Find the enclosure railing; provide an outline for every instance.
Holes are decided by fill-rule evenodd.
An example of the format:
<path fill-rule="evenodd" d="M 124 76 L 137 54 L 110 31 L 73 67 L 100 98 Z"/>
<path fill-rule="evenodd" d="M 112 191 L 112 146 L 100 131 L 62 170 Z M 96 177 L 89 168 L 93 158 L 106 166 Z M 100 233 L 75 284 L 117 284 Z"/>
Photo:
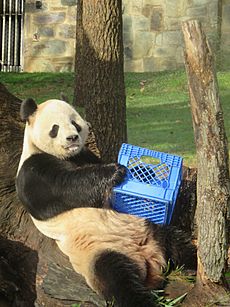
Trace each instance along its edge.
<path fill-rule="evenodd" d="M 24 0 L 0 0 L 0 71 L 8 72 L 13 71 L 18 72 L 22 70 L 22 50 L 23 34 L 24 12 Z"/>

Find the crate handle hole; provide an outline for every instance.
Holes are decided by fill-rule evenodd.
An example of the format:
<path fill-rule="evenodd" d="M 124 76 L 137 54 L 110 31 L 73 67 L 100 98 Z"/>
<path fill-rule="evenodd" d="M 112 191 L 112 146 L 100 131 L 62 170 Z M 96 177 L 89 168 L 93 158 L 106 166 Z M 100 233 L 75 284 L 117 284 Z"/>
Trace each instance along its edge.
<path fill-rule="evenodd" d="M 146 164 L 157 165 L 161 163 L 160 159 L 148 156 L 141 156 L 141 162 L 145 163 Z"/>

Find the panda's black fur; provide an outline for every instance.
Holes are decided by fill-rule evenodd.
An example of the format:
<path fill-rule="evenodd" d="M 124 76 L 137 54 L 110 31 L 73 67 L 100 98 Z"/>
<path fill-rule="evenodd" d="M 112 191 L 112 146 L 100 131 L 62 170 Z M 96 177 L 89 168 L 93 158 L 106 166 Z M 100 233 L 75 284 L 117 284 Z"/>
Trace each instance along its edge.
<path fill-rule="evenodd" d="M 17 179 L 17 184 L 18 194 L 20 199 L 29 213 L 35 218 L 39 220 L 46 220 L 71 209 L 81 207 L 94 207 L 100 208 L 108 206 L 108 199 L 105 197 L 106 193 L 110 194 L 112 187 L 121 182 L 125 174 L 125 169 L 121 166 L 114 164 L 104 165 L 100 163 L 98 158 L 87 149 L 83 149 L 78 155 L 65 160 L 61 160 L 49 154 L 43 153 L 33 155 L 24 162 L 23 166 L 19 172 Z"/>
<path fill-rule="evenodd" d="M 73 208 L 84 207 L 95 207 L 100 208 L 109 206 L 106 195 L 110 195 L 112 187 L 116 185 L 122 181 L 126 172 L 124 167 L 115 163 L 107 164 L 102 164 L 99 158 L 90 151 L 86 147 L 82 147 L 81 151 L 62 159 L 45 152 L 34 153 L 23 162 L 23 166 L 19 170 L 16 182 L 19 197 L 27 210 L 33 217 L 39 220 L 46 220 Z M 36 114 L 38 107 L 32 99 L 28 99 L 22 103 L 20 115 L 23 120 L 27 120 L 30 126 L 29 119 L 31 115 Z M 81 126 L 74 122 L 73 125 L 76 128 L 77 132 L 81 132 Z M 50 135 L 50 131 L 47 135 L 47 139 Z"/>
<path fill-rule="evenodd" d="M 26 122 L 23 151 L 19 165 L 16 181 L 16 186 L 19 197 L 26 209 L 30 214 L 36 227 L 45 235 L 56 240 L 57 245 L 69 258 L 75 270 L 84 276 L 88 284 L 99 294 L 107 300 L 115 299 L 116 306 L 123 307 L 152 307 L 157 305 L 152 296 L 150 289 L 160 287 L 163 281 L 162 270 L 166 269 L 169 260 L 175 265 L 189 262 L 195 252 L 187 236 L 173 227 L 166 226 L 162 227 L 135 216 L 118 213 L 108 209 L 112 188 L 124 179 L 126 172 L 125 168 L 115 163 L 109 164 L 103 164 L 98 157 L 84 147 L 87 136 L 87 124 L 74 109 L 62 101 L 50 100 L 38 106 L 30 99 L 23 102 L 21 108 L 21 116 Z M 60 146 L 58 137 L 63 141 Z"/>

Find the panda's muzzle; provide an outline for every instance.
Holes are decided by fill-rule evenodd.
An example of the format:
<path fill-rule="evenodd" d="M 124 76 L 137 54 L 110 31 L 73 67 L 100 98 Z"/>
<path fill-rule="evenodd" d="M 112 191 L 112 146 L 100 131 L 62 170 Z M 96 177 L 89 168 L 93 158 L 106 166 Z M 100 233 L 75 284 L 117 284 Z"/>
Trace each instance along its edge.
<path fill-rule="evenodd" d="M 78 140 L 79 136 L 77 135 L 71 135 L 69 136 L 65 139 L 69 142 L 76 142 Z"/>
<path fill-rule="evenodd" d="M 67 137 L 66 136 L 66 141 L 67 139 L 68 143 L 64 148 L 69 151 L 72 152 L 76 152 L 79 148 L 81 146 L 81 142 L 79 136 L 80 135 L 73 134 L 75 135 L 71 135 Z"/>

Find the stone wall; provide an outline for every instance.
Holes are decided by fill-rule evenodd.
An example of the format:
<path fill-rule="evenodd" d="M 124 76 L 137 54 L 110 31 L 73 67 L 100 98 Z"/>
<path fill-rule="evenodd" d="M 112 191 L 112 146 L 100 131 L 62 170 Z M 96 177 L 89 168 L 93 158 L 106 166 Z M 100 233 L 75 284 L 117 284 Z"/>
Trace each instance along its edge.
<path fill-rule="evenodd" d="M 219 53 L 229 61 L 230 45 L 230 0 L 123 0 L 123 22 L 124 44 L 125 70 L 138 72 L 149 71 L 158 71 L 178 69 L 183 66 L 183 39 L 181 31 L 181 21 L 195 18 L 201 20 L 205 30 L 216 50 L 221 46 L 221 52 Z M 76 9 L 76 4 L 77 0 L 48 0 L 38 1 L 26 0 L 25 30 L 24 37 L 24 71 L 73 71 L 74 67 L 75 39 Z M 43 3 L 41 8 L 36 8 L 35 3 L 39 4 L 39 2 Z M 223 22 L 221 23 L 221 15 L 223 15 Z"/>
<path fill-rule="evenodd" d="M 31 72 L 37 72 L 48 71 L 52 72 L 57 71 L 73 71 L 74 67 L 75 43 L 76 7 L 76 0 L 48 0 L 44 1 L 26 0 L 25 9 L 24 54 L 24 71 Z"/>
<path fill-rule="evenodd" d="M 124 42 L 125 64 L 125 70 L 138 72 L 147 71 L 156 71 L 171 70 L 179 68 L 183 66 L 183 39 L 181 29 L 181 22 L 190 19 L 196 18 L 202 21 L 206 33 L 214 40 L 218 35 L 218 0 L 154 0 L 126 0 L 124 3 Z"/>

